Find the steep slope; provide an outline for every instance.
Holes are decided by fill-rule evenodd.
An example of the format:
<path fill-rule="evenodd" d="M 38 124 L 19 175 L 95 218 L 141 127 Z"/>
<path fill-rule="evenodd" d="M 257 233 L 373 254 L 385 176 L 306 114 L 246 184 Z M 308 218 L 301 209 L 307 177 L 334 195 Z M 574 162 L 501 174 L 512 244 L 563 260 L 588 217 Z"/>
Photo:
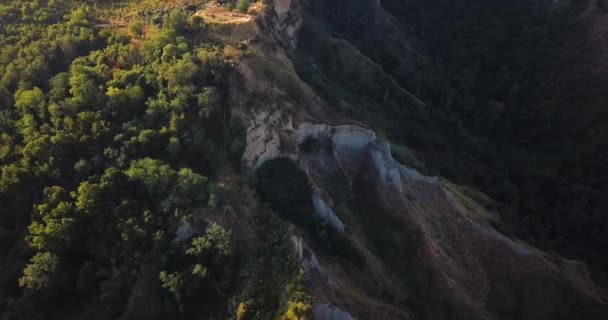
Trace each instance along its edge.
<path fill-rule="evenodd" d="M 283 58 L 290 55 L 295 34 L 291 33 L 301 25 L 303 8 L 294 0 L 286 11 L 288 2 L 281 2 L 278 10 L 267 12 L 260 22 L 267 34 L 252 48 L 259 53 L 275 36 L 288 45 L 260 54 L 269 60 L 278 57 L 271 72 L 260 72 L 260 60 L 244 60 L 241 67 L 245 72 L 246 96 L 256 96 L 256 100 L 249 100 L 242 112 L 249 114 L 248 139 L 244 160 L 247 167 L 258 172 L 258 192 L 279 214 L 299 227 L 292 238 L 301 263 L 306 270 L 313 294 L 313 310 L 318 319 L 340 319 L 477 318 L 482 319 L 503 318 L 540 319 L 570 318 L 599 319 L 607 313 L 605 293 L 592 283 L 583 265 L 552 256 L 505 237 L 491 227 L 494 215 L 462 193 L 461 189 L 443 179 L 427 177 L 393 159 L 388 142 L 360 124 L 336 112 L 299 80 L 290 61 Z M 328 244 L 318 239 L 319 235 L 303 216 L 313 213 L 331 230 Z M 400 108 L 413 113 L 423 107 L 408 91 L 402 91 Z M 292 201 L 283 202 L 277 192 L 293 195 Z M 359 68 L 353 75 L 365 76 L 366 68 Z M 289 181 L 300 175 L 297 183 Z M 370 66 L 369 62 L 358 66 Z"/>
<path fill-rule="evenodd" d="M 448 70 L 431 50 L 441 39 L 419 32 L 458 7 L 455 23 L 469 15 L 470 1 L 403 2 L 420 13 L 423 21 L 410 18 L 397 1 L 347 0 L 261 0 L 237 14 L 208 2 L 140 0 L 119 2 L 97 1 L 93 7 L 69 0 L 32 2 L 16 0 L 0 7 L 0 18 L 8 27 L 0 30 L 1 67 L 6 73 L 0 80 L 0 137 L 7 146 L 0 147 L 0 244 L 0 315 L 2 319 L 233 319 L 238 320 L 477 319 L 604 319 L 608 313 L 608 292 L 594 282 L 585 264 L 545 252 L 505 232 L 507 207 L 472 186 L 494 185 L 509 168 L 499 147 L 478 132 L 452 106 L 464 103 L 452 86 L 463 76 L 445 77 Z M 513 12 L 527 12 L 532 6 L 517 0 Z M 532 2 L 533 16 L 542 11 L 542 2 Z M 436 35 L 445 36 L 447 24 L 439 27 Z M 483 10 L 499 4 L 492 0 Z"/>
<path fill-rule="evenodd" d="M 374 119 L 368 122 L 394 141 L 412 147 L 425 164 L 427 173 L 438 174 L 482 190 L 497 200 L 504 218 L 501 230 L 531 241 L 547 250 L 555 250 L 566 256 L 589 262 L 600 279 L 608 263 L 602 253 L 608 240 L 605 191 L 605 99 L 603 61 L 603 22 L 606 17 L 602 2 L 582 0 L 570 1 L 372 1 L 359 0 L 346 2 L 308 1 L 310 21 L 301 31 L 299 45 L 294 60 L 299 76 L 335 108 L 359 119 Z M 379 68 L 403 89 L 416 96 L 427 107 L 422 113 L 404 109 L 402 101 L 397 103 L 398 112 L 385 111 L 393 95 L 375 87 L 376 79 L 366 75 L 354 82 L 351 70 L 362 70 L 361 64 L 353 61 L 352 56 L 360 56 L 368 60 L 367 67 Z"/>

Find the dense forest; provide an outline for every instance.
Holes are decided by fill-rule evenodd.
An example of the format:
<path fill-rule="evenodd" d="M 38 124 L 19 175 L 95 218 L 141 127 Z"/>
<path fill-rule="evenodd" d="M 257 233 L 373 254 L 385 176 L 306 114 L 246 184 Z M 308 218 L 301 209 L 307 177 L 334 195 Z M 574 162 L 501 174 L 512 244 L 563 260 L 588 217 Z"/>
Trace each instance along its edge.
<path fill-rule="evenodd" d="M 204 217 L 238 206 L 233 185 L 223 180 L 219 173 L 238 169 L 245 138 L 241 121 L 231 113 L 227 82 L 234 74 L 233 63 L 242 52 L 237 48 L 207 40 L 202 20 L 179 9 L 165 12 L 151 23 L 134 22 L 128 31 L 99 28 L 94 14 L 112 10 L 99 1 L 99 8 L 69 0 L 27 1 L 8 1 L 0 5 L 0 163 L 2 170 L 0 182 L 0 251 L 6 258 L 0 291 L 3 319 L 26 319 L 48 312 L 53 317 L 80 312 L 88 319 L 109 319 L 123 312 L 129 287 L 142 286 L 146 290 L 159 280 L 165 301 L 147 301 L 147 295 L 131 309 L 142 313 L 137 304 L 156 304 L 145 314 L 126 315 L 131 318 L 164 319 L 195 312 L 188 303 L 194 297 L 205 297 L 209 305 L 228 299 L 234 289 L 236 254 L 231 232 Z M 266 319 L 264 306 L 272 313 L 283 289 L 271 287 L 268 297 L 261 297 L 259 319 Z M 289 253 L 276 249 L 281 234 L 268 233 L 268 248 L 259 249 L 261 256 L 270 252 L 286 258 Z M 191 230 L 196 210 L 197 226 L 206 226 L 202 231 Z M 286 265 L 277 271 L 265 266 L 264 272 L 289 272 Z M 264 288 L 250 288 L 252 296 Z M 253 260 L 251 270 L 262 270 Z M 154 30 L 154 36 L 146 37 L 147 30 Z"/>

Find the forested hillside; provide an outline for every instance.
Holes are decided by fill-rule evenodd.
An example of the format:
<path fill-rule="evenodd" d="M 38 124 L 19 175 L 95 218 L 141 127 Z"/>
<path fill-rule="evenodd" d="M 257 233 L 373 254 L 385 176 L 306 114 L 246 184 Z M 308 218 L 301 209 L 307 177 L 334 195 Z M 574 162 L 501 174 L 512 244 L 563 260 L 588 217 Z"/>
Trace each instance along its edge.
<path fill-rule="evenodd" d="M 223 319 L 246 320 L 458 319 L 599 319 L 608 313 L 608 295 L 605 291 L 608 241 L 606 132 L 605 91 L 601 46 L 588 35 L 601 33 L 606 11 L 602 2 L 582 0 L 552 3 L 547 1 L 287 0 L 96 0 L 13 0 L 0 2 L 0 319 Z"/>
<path fill-rule="evenodd" d="M 22 300 L 2 299 L 0 310 L 9 318 L 22 319 L 49 311 L 53 317 L 78 312 L 78 305 L 96 305 L 85 318 L 111 318 L 123 310 L 125 285 L 131 286 L 141 277 L 135 270 L 154 269 L 169 297 L 183 313 L 183 301 L 204 287 L 210 299 L 225 299 L 230 284 L 233 256 L 230 232 L 211 222 L 204 222 L 206 230 L 193 240 L 187 237 L 194 210 L 222 210 L 232 187 L 221 181 L 218 172 L 238 168 L 244 141 L 244 133 L 239 120 L 230 115 L 227 80 L 233 75 L 233 61 L 241 52 L 236 48 L 205 40 L 201 20 L 190 19 L 180 10 L 167 11 L 149 39 L 131 29 L 131 33 L 96 27 L 95 8 L 76 1 L 10 1 L 0 6 L 1 33 L 0 84 L 1 100 L 0 117 L 2 174 L 0 181 L 0 232 L 4 262 L 0 294 L 5 297 L 20 293 Z M 186 235 L 181 240 L 174 235 L 180 227 Z M 161 305 L 153 317 L 164 318 Z"/>

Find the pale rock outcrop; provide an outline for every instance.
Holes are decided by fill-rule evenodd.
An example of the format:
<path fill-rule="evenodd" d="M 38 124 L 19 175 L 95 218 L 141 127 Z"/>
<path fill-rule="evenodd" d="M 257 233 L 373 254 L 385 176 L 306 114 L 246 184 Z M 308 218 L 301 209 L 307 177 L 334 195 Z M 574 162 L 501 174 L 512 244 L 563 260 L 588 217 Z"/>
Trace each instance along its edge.
<path fill-rule="evenodd" d="M 333 227 L 340 233 L 343 234 L 345 231 L 345 227 L 343 223 L 336 215 L 333 211 L 327 204 L 323 198 L 319 190 L 314 190 L 312 196 L 312 200 L 313 206 L 317 215 Z"/>
<path fill-rule="evenodd" d="M 273 133 L 283 138 L 284 146 L 272 138 L 266 139 L 267 143 L 251 146 L 246 155 L 253 170 L 263 162 L 279 157 L 289 157 L 307 174 L 313 191 L 311 195 L 315 214 L 321 217 L 340 232 L 344 233 L 344 225 L 338 214 L 345 211 L 334 212 L 332 197 L 349 190 L 340 190 L 336 192 L 336 188 L 350 188 L 353 193 L 365 183 L 372 201 L 376 203 L 378 211 L 393 218 L 403 230 L 394 234 L 395 238 L 407 241 L 409 246 L 416 249 L 416 256 L 409 257 L 420 263 L 412 263 L 412 271 L 429 277 L 417 284 L 435 293 L 450 297 L 482 318 L 490 318 L 493 295 L 500 289 L 505 299 L 512 299 L 528 294 L 527 287 L 534 288 L 532 284 L 512 289 L 508 284 L 515 279 L 529 277 L 551 285 L 565 283 L 571 292 L 584 292 L 586 284 L 573 280 L 544 254 L 508 238 L 470 214 L 471 209 L 459 200 L 438 177 L 429 177 L 396 161 L 391 154 L 390 144 L 384 139 L 378 138 L 372 130 L 354 125 L 333 126 L 325 124 L 301 123 L 292 127 L 291 120 L 274 125 L 261 119 L 263 129 L 254 128 L 248 132 L 271 129 Z M 353 320 L 353 315 L 366 318 L 371 304 L 354 297 L 355 302 L 336 298 L 336 296 L 349 296 L 352 286 L 345 284 L 344 273 L 350 266 L 335 264 L 322 267 L 318 258 L 299 237 L 292 237 L 294 249 L 314 288 L 315 300 L 313 311 L 317 320 Z M 559 309 L 559 302 L 551 302 L 545 297 L 546 310 Z M 424 312 L 432 313 L 443 302 L 431 300 L 427 301 L 433 306 Z M 388 311 L 383 304 L 379 309 L 405 319 L 398 309 Z M 248 138 L 248 142 L 260 143 L 262 137 Z M 521 310 L 535 310 L 522 305 Z M 539 273 L 547 276 L 535 278 Z M 363 277 L 356 281 L 367 281 Z"/>
<path fill-rule="evenodd" d="M 295 134 L 298 145 L 311 138 L 321 141 L 330 140 L 332 144 L 333 155 L 345 170 L 351 173 L 355 173 L 359 171 L 363 162 L 368 156 L 372 160 L 374 171 L 378 179 L 402 192 L 402 179 L 406 178 L 418 182 L 424 182 L 432 185 L 439 186 L 440 182 L 439 177 L 428 177 L 395 161 L 391 154 L 390 145 L 386 140 L 377 138 L 375 133 L 371 130 L 353 125 L 345 125 L 333 127 L 323 124 L 301 124 Z"/>
<path fill-rule="evenodd" d="M 279 19 L 278 22 L 283 35 L 286 39 L 290 50 L 294 50 L 297 45 L 297 32 L 302 25 L 302 16 L 300 12 L 300 5 L 298 1 L 288 0 L 274 0 L 274 9 Z"/>
<path fill-rule="evenodd" d="M 275 3 L 274 6 L 276 12 L 279 16 L 280 18 L 284 16 L 289 10 L 291 7 L 291 0 L 275 0 L 274 3 Z"/>
<path fill-rule="evenodd" d="M 302 267 L 305 271 L 308 278 L 312 280 L 316 286 L 324 286 L 328 285 L 335 288 L 335 284 L 323 267 L 321 265 L 316 255 L 304 241 L 301 237 L 293 235 L 291 238 L 296 256 Z"/>
<path fill-rule="evenodd" d="M 284 124 L 280 111 L 271 112 L 265 111 L 260 111 L 254 118 L 250 119 L 246 137 L 246 148 L 243 157 L 244 162 L 247 167 L 256 169 L 267 161 L 278 157 L 284 155 L 281 149 L 281 145 L 278 130 L 288 130 L 292 127 L 291 120 Z"/>
<path fill-rule="evenodd" d="M 187 240 L 194 236 L 194 230 L 189 222 L 183 222 L 178 228 L 176 232 L 176 236 L 174 240 L 174 241 L 179 243 Z"/>
<path fill-rule="evenodd" d="M 316 320 L 354 320 L 354 318 L 347 312 L 333 305 L 328 303 L 322 304 L 315 304 L 313 307 L 313 313 Z"/>

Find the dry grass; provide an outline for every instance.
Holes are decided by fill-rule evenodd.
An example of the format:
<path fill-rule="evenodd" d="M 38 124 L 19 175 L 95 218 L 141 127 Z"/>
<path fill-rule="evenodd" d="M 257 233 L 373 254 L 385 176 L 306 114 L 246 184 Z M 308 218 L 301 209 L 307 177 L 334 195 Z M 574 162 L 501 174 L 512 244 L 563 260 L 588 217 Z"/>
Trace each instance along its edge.
<path fill-rule="evenodd" d="M 218 6 L 218 5 L 212 2 L 212 3 L 207 4 L 206 9 L 200 10 L 195 14 L 203 18 L 205 22 L 209 23 L 224 24 L 240 24 L 247 23 L 253 20 L 254 17 L 263 10 L 263 5 L 259 2 L 253 3 L 250 7 L 248 13 L 241 13 L 234 11 L 227 11 L 225 7 Z"/>

